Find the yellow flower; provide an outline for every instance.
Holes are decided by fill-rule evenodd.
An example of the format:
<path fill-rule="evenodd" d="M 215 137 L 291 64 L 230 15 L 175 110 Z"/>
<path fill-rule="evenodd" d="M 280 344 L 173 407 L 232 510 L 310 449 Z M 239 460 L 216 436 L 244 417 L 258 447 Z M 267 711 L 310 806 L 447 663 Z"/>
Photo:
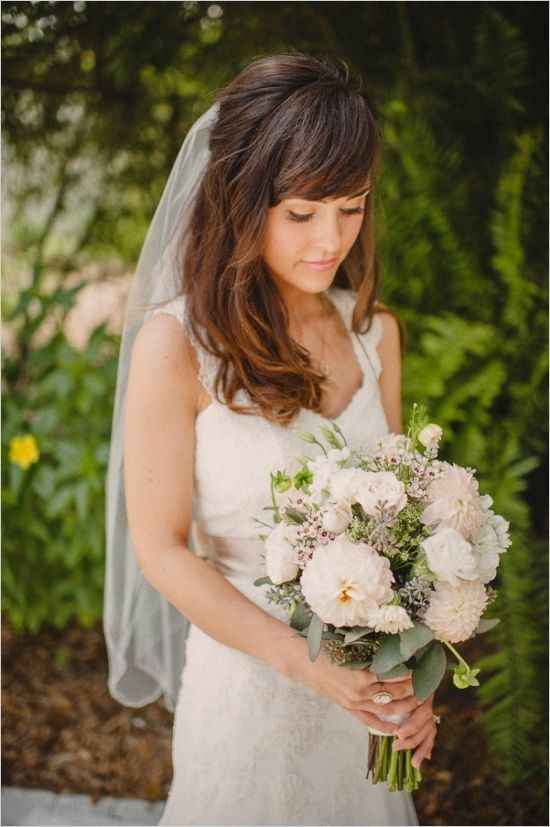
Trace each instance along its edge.
<path fill-rule="evenodd" d="M 40 455 L 36 440 L 33 435 L 13 437 L 10 442 L 9 457 L 10 461 L 15 463 L 25 470 L 33 463 L 37 461 Z"/>

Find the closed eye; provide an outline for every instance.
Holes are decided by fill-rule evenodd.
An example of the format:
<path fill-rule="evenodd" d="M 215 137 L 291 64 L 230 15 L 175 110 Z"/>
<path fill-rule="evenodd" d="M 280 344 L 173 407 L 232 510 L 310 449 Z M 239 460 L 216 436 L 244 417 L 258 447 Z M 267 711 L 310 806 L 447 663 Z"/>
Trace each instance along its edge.
<path fill-rule="evenodd" d="M 304 214 L 299 214 L 289 211 L 289 215 L 292 220 L 298 222 L 306 222 L 310 220 L 314 213 Z M 364 213 L 366 209 L 358 207 L 360 208 L 348 209 L 341 209 L 342 213 L 347 216 L 359 214 Z"/>

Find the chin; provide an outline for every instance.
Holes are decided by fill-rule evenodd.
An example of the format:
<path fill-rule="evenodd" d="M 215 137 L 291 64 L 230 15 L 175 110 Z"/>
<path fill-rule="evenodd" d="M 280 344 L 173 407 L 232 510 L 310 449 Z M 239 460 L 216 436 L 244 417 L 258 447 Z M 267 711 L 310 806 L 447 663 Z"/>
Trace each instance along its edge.
<path fill-rule="evenodd" d="M 310 277 L 302 278 L 294 284 L 296 288 L 310 294 L 320 293 L 325 291 L 330 288 L 335 278 L 336 273 L 332 271 L 328 271 L 327 273 L 316 273 L 311 275 Z"/>

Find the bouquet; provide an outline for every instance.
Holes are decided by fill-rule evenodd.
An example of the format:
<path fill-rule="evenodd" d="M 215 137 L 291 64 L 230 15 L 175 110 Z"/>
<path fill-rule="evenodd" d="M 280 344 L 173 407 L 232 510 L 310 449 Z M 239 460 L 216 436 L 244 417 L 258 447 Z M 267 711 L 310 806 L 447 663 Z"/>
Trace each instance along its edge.
<path fill-rule="evenodd" d="M 501 554 L 510 546 L 509 523 L 491 509 L 492 497 L 480 493 L 474 470 L 437 459 L 442 428 L 428 421 L 424 406 L 414 405 L 407 434 L 387 434 L 370 450 L 352 448 L 336 423 L 320 427 L 320 437 L 305 432 L 299 435 L 318 455 L 290 459 L 288 468 L 271 471 L 271 506 L 273 521 L 269 533 L 260 535 L 265 544 L 266 576 L 255 580 L 256 586 L 271 586 L 265 597 L 287 609 L 290 626 L 307 639 L 310 660 L 314 662 L 322 648 L 333 662 L 352 669 L 369 668 L 380 680 L 411 675 L 415 696 L 422 702 L 433 693 L 450 667 L 456 688 L 480 685 L 476 674 L 454 646 L 492 628 L 500 621 L 481 617 L 498 592 L 489 585 L 496 575 Z M 393 737 L 371 727 L 367 775 L 376 783 L 386 781 L 390 790 L 416 790 L 423 776 L 411 763 L 412 750 L 392 751 Z M 448 668 L 448 652 L 455 662 Z"/>

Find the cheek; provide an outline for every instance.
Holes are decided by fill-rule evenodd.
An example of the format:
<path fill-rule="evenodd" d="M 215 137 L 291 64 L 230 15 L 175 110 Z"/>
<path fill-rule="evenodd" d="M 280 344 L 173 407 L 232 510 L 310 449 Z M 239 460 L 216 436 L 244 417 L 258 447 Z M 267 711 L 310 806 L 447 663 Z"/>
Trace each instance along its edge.
<path fill-rule="evenodd" d="M 292 265 L 302 257 L 303 251 L 307 248 L 308 240 L 308 231 L 305 226 L 286 221 L 273 222 L 266 239 L 265 254 L 266 260 L 281 264 Z"/>

